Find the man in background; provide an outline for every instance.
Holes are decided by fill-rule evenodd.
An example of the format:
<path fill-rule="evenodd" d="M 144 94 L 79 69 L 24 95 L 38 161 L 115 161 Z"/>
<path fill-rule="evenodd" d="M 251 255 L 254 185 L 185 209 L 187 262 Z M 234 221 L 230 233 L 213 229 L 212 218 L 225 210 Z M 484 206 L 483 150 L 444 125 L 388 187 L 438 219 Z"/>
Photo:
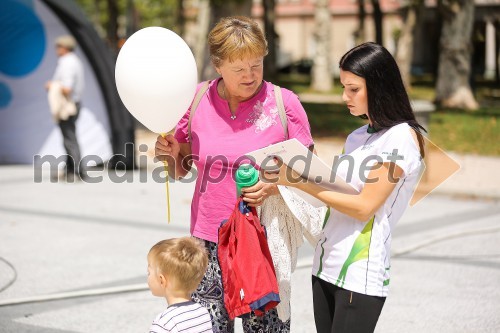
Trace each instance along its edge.
<path fill-rule="evenodd" d="M 84 88 L 84 72 L 82 62 L 74 52 L 76 45 L 75 39 L 69 35 L 64 35 L 57 38 L 55 42 L 56 52 L 59 58 L 55 72 L 51 81 L 47 82 L 46 88 L 49 92 L 49 102 L 54 119 L 61 129 L 64 147 L 67 155 L 65 174 L 61 175 L 69 182 L 79 179 L 84 174 L 80 167 L 81 154 L 76 134 L 76 123 L 81 107 L 81 100 Z"/>

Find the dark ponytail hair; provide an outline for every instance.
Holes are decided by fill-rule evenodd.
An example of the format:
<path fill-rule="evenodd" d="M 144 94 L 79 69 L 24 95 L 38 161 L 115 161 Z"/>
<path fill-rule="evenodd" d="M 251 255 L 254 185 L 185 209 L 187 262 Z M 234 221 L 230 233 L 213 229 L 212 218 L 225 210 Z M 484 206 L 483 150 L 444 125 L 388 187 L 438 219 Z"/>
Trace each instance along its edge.
<path fill-rule="evenodd" d="M 367 88 L 368 108 L 369 116 L 373 127 L 378 130 L 386 129 L 405 122 L 416 131 L 421 155 L 424 156 L 424 146 L 423 137 L 421 131 L 426 131 L 416 120 L 396 62 L 390 53 L 382 46 L 372 42 L 368 42 L 355 47 L 342 56 L 339 65 L 341 70 L 350 72 L 365 79 Z"/>

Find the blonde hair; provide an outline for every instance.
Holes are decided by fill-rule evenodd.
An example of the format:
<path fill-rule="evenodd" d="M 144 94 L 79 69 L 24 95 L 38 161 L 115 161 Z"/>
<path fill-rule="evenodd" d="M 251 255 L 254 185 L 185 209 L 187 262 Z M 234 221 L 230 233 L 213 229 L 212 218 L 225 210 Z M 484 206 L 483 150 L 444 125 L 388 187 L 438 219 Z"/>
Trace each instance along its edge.
<path fill-rule="evenodd" d="M 258 24 L 250 18 L 241 16 L 230 17 L 222 18 L 210 32 L 208 36 L 208 43 L 211 61 L 215 67 L 219 67 L 223 61 L 228 60 L 232 62 L 237 59 L 243 59 L 247 57 L 262 57 L 266 56 L 268 52 L 266 39 Z"/>
<path fill-rule="evenodd" d="M 205 248 L 201 241 L 191 237 L 183 237 L 164 240 L 157 243 L 150 249 L 148 256 L 156 267 L 157 274 L 162 274 L 173 279 L 175 288 L 188 292 L 192 292 L 196 289 L 203 277 L 207 268 L 208 262 L 208 256 Z"/>
<path fill-rule="evenodd" d="M 76 48 L 76 41 L 74 37 L 70 35 L 63 35 L 56 38 L 55 43 L 56 46 L 60 46 L 67 49 L 67 50 L 72 51 Z"/>

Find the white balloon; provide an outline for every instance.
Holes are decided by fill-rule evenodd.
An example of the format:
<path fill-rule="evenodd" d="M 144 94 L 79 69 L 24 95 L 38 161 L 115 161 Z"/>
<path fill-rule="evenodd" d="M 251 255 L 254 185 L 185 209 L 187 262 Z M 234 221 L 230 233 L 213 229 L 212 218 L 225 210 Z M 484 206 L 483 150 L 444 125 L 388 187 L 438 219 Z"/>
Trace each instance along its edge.
<path fill-rule="evenodd" d="M 135 33 L 125 42 L 118 55 L 115 68 L 115 79 L 118 92 L 122 101 L 130 113 L 151 131 L 158 133 L 165 133 L 173 129 L 189 107 L 195 94 L 197 83 L 197 69 L 193 54 L 183 39 L 173 32 L 167 29 L 159 27 L 150 27 L 139 30 Z"/>

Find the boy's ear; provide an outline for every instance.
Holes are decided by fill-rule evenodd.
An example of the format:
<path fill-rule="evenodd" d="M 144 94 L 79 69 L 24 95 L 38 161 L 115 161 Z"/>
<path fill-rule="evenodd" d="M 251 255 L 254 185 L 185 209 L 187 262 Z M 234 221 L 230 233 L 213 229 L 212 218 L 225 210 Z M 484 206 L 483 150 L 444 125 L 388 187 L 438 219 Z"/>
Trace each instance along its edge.
<path fill-rule="evenodd" d="M 163 287 L 165 287 L 167 283 L 167 279 L 166 278 L 163 274 L 159 274 L 158 279 L 159 277 L 160 285 Z"/>

